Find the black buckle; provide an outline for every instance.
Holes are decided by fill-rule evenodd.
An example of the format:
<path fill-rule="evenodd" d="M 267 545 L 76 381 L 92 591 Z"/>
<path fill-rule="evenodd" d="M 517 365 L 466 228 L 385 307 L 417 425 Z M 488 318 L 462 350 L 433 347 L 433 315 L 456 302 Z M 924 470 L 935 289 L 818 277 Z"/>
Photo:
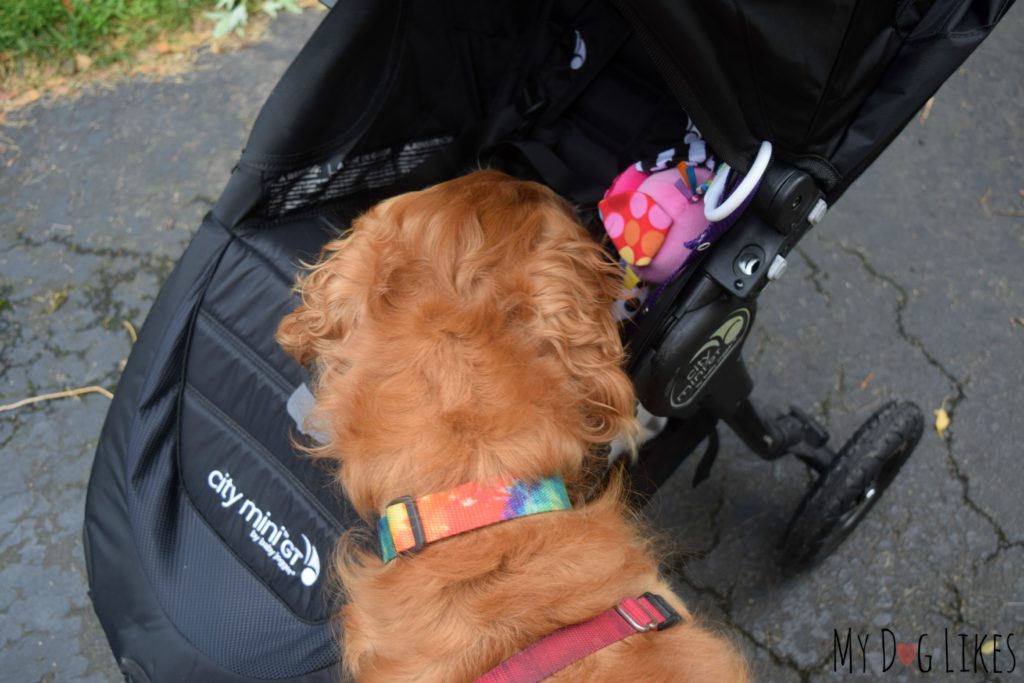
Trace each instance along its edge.
<path fill-rule="evenodd" d="M 403 553 L 410 553 L 419 551 L 426 543 L 422 522 L 417 508 L 415 499 L 410 496 L 403 496 L 393 500 L 386 506 L 385 510 L 394 505 L 401 503 L 405 507 L 413 534 L 415 543 L 413 547 L 400 551 Z M 389 532 L 395 537 L 389 526 Z"/>
<path fill-rule="evenodd" d="M 647 592 L 640 597 L 647 600 L 660 614 L 665 620 L 657 625 L 656 630 L 661 631 L 677 624 L 683 621 L 681 615 L 659 595 Z"/>

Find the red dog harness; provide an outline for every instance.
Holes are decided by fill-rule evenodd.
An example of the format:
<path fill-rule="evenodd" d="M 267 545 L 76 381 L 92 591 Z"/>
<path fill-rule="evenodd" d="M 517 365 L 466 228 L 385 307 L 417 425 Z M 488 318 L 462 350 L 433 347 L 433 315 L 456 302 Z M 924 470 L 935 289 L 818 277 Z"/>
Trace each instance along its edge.
<path fill-rule="evenodd" d="M 511 657 L 478 679 L 475 683 L 537 683 L 565 668 L 571 664 L 609 645 L 639 633 L 667 628 L 681 621 L 681 616 L 658 595 L 646 593 L 639 598 L 626 598 L 615 607 L 585 622 L 560 629 Z"/>

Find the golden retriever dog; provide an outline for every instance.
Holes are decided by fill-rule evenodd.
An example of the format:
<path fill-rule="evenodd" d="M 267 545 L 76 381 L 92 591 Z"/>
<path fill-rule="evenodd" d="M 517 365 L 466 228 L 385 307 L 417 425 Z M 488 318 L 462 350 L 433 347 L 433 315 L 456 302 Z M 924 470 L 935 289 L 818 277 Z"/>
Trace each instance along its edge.
<path fill-rule="evenodd" d="M 546 187 L 493 171 L 483 171 L 384 201 L 356 220 L 349 234 L 326 245 L 320 262 L 298 279 L 301 305 L 283 319 L 276 338 L 285 350 L 314 371 L 315 422 L 330 440 L 317 454 L 338 459 L 337 479 L 357 512 L 372 524 L 395 498 L 420 496 L 505 475 L 529 482 L 560 473 L 574 507 L 493 524 L 436 542 L 385 563 L 378 554 L 343 542 L 334 563 L 347 599 L 341 613 L 345 667 L 359 681 L 471 682 L 509 657 L 560 628 L 589 620 L 623 600 L 649 591 L 663 596 L 684 619 L 666 630 L 639 633 L 589 655 L 550 677 L 550 681 L 617 681 L 632 680 L 730 683 L 748 680 L 747 668 L 732 643 L 701 625 L 658 573 L 658 558 L 622 500 L 621 486 L 613 485 L 593 496 L 598 451 L 615 438 L 636 433 L 634 391 L 623 369 L 624 352 L 611 309 L 620 290 L 618 269 L 579 224 L 571 207 Z"/>

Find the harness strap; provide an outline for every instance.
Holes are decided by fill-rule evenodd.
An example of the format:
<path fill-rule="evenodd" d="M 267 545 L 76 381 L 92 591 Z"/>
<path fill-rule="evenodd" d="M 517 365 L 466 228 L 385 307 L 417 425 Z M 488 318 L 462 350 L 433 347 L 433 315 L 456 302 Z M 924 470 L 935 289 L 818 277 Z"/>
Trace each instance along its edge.
<path fill-rule="evenodd" d="M 400 553 L 417 551 L 426 544 L 491 524 L 545 512 L 571 509 L 571 504 L 561 475 L 556 475 L 534 482 L 524 482 L 506 476 L 487 482 L 470 482 L 448 490 L 434 493 L 415 499 L 406 495 L 391 502 L 378 522 L 378 534 L 382 559 L 388 563 Z"/>
<path fill-rule="evenodd" d="M 587 621 L 558 630 L 509 658 L 477 680 L 476 683 L 537 683 L 558 672 L 570 665 L 614 643 L 639 633 L 667 628 L 681 621 L 681 616 L 660 596 L 646 592 L 640 598 L 627 598 L 614 607 Z"/>

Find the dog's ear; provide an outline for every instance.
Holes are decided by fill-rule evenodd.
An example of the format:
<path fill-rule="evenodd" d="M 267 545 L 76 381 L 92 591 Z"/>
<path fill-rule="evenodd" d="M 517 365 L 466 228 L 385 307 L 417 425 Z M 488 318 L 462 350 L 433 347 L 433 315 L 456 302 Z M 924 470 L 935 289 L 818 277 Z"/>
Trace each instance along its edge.
<path fill-rule="evenodd" d="M 316 358 L 315 345 L 317 337 L 310 330 L 308 322 L 315 318 L 314 312 L 305 304 L 301 304 L 281 320 L 275 336 L 276 340 L 282 349 L 302 365 L 309 363 Z"/>
<path fill-rule="evenodd" d="M 624 369 L 624 352 L 612 309 L 613 303 L 624 295 L 620 271 L 601 246 L 588 236 L 568 204 L 559 199 L 542 208 L 542 225 L 535 235 L 526 272 L 532 286 L 533 332 L 542 338 L 546 351 L 555 354 L 567 369 L 583 412 L 584 437 L 590 444 L 604 444 L 621 437 L 633 444 L 640 430 L 635 418 L 636 402 L 633 385 Z"/>
<path fill-rule="evenodd" d="M 280 346 L 300 363 L 305 365 L 323 356 L 327 350 L 336 350 L 351 331 L 355 329 L 365 309 L 367 293 L 373 281 L 376 263 L 373 249 L 368 244 L 370 238 L 367 234 L 377 219 L 372 212 L 356 219 L 353 229 L 346 236 L 329 242 L 324 248 L 316 264 L 303 264 L 307 271 L 298 276 L 295 291 L 300 295 L 300 305 L 281 320 L 275 337 Z"/>

